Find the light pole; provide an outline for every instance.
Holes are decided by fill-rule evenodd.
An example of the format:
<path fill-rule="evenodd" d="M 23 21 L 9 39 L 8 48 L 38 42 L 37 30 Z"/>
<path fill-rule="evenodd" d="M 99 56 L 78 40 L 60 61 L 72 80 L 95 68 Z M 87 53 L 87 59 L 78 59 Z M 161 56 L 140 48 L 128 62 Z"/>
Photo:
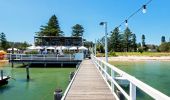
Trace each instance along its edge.
<path fill-rule="evenodd" d="M 105 59 L 107 63 L 108 61 L 108 53 L 107 40 L 107 22 L 102 22 L 99 24 L 105 27 Z"/>

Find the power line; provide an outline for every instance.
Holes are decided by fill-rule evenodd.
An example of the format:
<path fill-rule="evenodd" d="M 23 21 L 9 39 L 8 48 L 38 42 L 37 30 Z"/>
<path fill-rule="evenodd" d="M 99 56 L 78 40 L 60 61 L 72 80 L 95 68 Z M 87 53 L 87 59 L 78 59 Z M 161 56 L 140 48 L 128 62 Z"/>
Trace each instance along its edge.
<path fill-rule="evenodd" d="M 122 26 L 122 24 L 126 23 L 125 24 L 127 27 L 128 23 L 129 19 L 130 19 L 140 11 L 143 9 L 143 13 L 147 12 L 146 11 L 147 4 L 148 5 L 154 0 L 150 0 L 143 5 L 141 6 L 143 7 L 141 7 L 134 12 L 129 16 L 126 18 L 128 19 L 126 19 L 116 27 L 118 28 Z"/>

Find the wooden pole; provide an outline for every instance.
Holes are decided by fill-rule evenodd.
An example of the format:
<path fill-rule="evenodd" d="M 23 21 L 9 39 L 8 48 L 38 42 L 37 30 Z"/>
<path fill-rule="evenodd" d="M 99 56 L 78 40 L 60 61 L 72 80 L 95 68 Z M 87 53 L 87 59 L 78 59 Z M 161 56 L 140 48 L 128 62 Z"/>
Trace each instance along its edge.
<path fill-rule="evenodd" d="M 11 59 L 12 67 L 11 65 L 12 69 L 14 67 L 13 60 L 13 56 L 12 56 L 14 53 L 14 48 L 12 46 L 12 53 L 11 57 L 12 61 Z"/>
<path fill-rule="evenodd" d="M 62 89 L 56 89 L 54 93 L 54 100 L 61 100 L 62 96 Z"/>
<path fill-rule="evenodd" d="M 30 78 L 29 73 L 29 66 L 30 65 L 26 66 L 26 68 L 27 80 L 31 79 Z"/>
<path fill-rule="evenodd" d="M 1 70 L 1 80 L 3 80 L 3 70 Z"/>

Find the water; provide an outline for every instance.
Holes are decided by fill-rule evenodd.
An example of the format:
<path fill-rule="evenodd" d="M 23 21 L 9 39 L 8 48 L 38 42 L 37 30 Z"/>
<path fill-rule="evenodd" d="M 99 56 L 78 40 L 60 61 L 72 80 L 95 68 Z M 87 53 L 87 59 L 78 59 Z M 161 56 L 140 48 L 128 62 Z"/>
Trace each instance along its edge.
<path fill-rule="evenodd" d="M 151 61 L 147 61 L 149 62 L 111 62 L 111 64 L 112 64 L 128 73 L 134 76 L 144 82 L 156 89 L 169 96 L 170 96 L 170 90 L 169 86 L 170 82 L 170 62 Z M 141 99 L 142 98 L 145 98 L 142 92 L 143 97 L 141 95 Z"/>
<path fill-rule="evenodd" d="M 9 84 L 0 88 L 0 100 L 53 100 L 53 93 L 56 88 L 60 88 L 64 91 L 69 83 L 69 73 L 75 70 L 75 68 L 30 68 L 30 74 L 31 80 L 28 82 L 26 79 L 26 72 L 25 68 L 13 68 L 9 67 L 9 64 L 6 64 L 3 68 L 5 70 L 5 74 L 12 76 L 16 80 L 11 79 L 9 80 Z M 2 67 L 0 68 L 2 69 Z"/>

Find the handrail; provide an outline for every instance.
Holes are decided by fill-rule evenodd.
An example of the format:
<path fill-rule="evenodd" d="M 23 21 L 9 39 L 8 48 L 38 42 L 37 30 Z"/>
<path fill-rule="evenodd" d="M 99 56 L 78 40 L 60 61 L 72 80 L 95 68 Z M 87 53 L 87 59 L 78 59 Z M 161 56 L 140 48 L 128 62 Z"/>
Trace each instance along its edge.
<path fill-rule="evenodd" d="M 136 87 L 137 87 L 142 90 L 142 91 L 146 93 L 153 98 L 157 100 L 170 100 L 170 97 L 169 97 L 166 95 L 155 89 L 141 81 L 130 75 L 123 71 L 108 63 L 107 63 L 104 61 L 92 55 L 91 56 L 91 57 L 97 68 L 100 69 L 101 73 L 104 73 L 102 74 L 105 78 L 106 83 L 107 82 L 110 81 L 111 84 L 113 84 L 115 85 L 113 86 L 111 85 L 110 86 L 111 91 L 115 92 L 114 91 L 114 87 L 115 86 L 117 87 L 126 98 L 126 99 L 131 100 L 136 100 Z M 113 73 L 112 74 L 116 73 L 115 72 L 126 79 L 130 82 L 130 87 L 129 91 L 130 95 L 127 94 L 119 85 L 115 80 L 115 76 L 109 75 L 108 70 L 106 69 L 110 68 L 112 73 L 113 70 Z"/>
<path fill-rule="evenodd" d="M 61 55 L 51 54 L 10 54 L 9 56 L 9 60 L 67 60 L 72 61 L 70 60 L 75 60 L 75 56 L 71 54 L 67 55 L 69 54 L 65 55 Z"/>

